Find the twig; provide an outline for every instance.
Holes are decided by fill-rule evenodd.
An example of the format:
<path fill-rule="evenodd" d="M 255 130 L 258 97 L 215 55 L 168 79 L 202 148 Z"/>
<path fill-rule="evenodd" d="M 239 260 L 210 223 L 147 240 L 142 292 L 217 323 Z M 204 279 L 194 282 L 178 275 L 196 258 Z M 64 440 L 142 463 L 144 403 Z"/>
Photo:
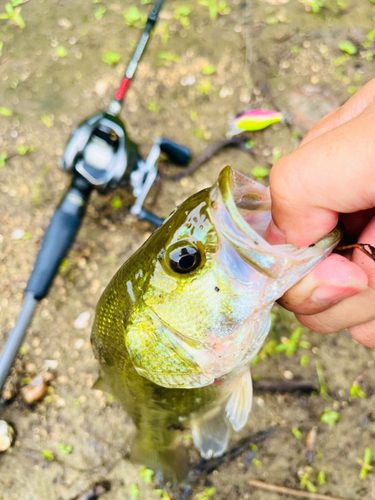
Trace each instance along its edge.
<path fill-rule="evenodd" d="M 316 383 L 306 380 L 297 380 L 289 381 L 281 380 L 263 379 L 265 380 L 253 381 L 253 386 L 255 391 L 272 392 L 305 392 L 310 393 L 315 391 L 319 393 L 319 388 Z"/>
<path fill-rule="evenodd" d="M 293 496 L 299 498 L 304 498 L 310 500 L 346 500 L 341 498 L 324 495 L 316 493 L 312 493 L 280 486 L 269 484 L 255 479 L 249 481 L 249 484 L 254 487 L 266 490 L 285 495 Z"/>
<path fill-rule="evenodd" d="M 230 138 L 232 139 L 226 139 L 213 144 L 207 147 L 201 154 L 189 167 L 185 168 L 180 172 L 174 175 L 170 175 L 160 174 L 164 178 L 176 181 L 181 179 L 191 174 L 199 168 L 205 163 L 213 156 L 217 154 L 221 149 L 228 147 L 238 147 L 244 150 L 250 154 L 254 154 L 251 150 L 244 147 L 246 141 L 238 139 Z"/>

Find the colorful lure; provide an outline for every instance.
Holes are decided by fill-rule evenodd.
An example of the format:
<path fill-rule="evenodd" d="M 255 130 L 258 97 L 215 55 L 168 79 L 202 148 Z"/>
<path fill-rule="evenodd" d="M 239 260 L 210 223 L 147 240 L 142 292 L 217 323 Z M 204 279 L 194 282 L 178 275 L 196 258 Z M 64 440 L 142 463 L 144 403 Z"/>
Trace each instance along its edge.
<path fill-rule="evenodd" d="M 254 131 L 261 130 L 265 128 L 274 123 L 280 122 L 283 118 L 282 114 L 280 112 L 269 110 L 257 109 L 255 110 L 250 110 L 238 115 L 235 119 L 231 120 L 229 123 L 230 130 L 228 132 L 227 136 L 232 137 L 237 134 L 247 131 Z"/>

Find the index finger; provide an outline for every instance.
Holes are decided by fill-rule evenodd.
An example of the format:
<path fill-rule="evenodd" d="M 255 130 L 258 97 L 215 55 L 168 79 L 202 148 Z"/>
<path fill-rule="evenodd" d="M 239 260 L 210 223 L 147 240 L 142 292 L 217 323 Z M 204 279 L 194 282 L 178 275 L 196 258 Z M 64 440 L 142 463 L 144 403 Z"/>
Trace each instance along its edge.
<path fill-rule="evenodd" d="M 375 103 L 372 103 L 356 117 L 322 134 L 301 146 L 295 151 L 279 160 L 271 170 L 270 183 L 273 221 L 285 236 L 287 241 L 301 246 L 305 246 L 315 242 L 334 228 L 338 221 L 339 213 L 353 213 L 375 207 Z"/>

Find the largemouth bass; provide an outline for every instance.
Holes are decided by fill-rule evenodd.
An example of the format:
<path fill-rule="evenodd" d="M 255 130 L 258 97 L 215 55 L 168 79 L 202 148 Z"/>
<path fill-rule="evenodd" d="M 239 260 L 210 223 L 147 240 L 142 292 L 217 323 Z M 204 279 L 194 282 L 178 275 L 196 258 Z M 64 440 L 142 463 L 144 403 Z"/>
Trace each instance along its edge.
<path fill-rule="evenodd" d="M 272 304 L 331 252 L 342 236 L 337 228 L 314 245 L 301 249 L 291 244 L 271 246 L 262 236 L 271 219 L 271 203 L 269 189 L 227 166 L 214 185 L 193 195 L 173 211 L 163 224 L 119 270 L 106 288 L 99 302 L 92 334 L 92 342 L 100 367 L 100 377 L 97 387 L 110 391 L 118 398 L 137 427 L 134 447 L 136 456 L 150 466 L 157 467 L 169 461 L 171 466 L 178 459 L 172 452 L 175 440 L 174 429 L 191 428 L 194 443 L 203 458 L 221 456 L 228 446 L 230 424 L 236 432 L 245 426 L 251 409 L 252 397 L 250 363 L 261 347 L 269 331 Z"/>

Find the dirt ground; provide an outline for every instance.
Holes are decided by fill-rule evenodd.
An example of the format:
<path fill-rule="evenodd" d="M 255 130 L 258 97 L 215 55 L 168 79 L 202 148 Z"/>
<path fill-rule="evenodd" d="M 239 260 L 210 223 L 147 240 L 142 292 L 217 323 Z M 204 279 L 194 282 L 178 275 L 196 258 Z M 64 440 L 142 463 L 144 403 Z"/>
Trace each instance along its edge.
<path fill-rule="evenodd" d="M 167 0 L 158 26 L 130 90 L 122 115 L 129 133 L 145 157 L 156 136 L 162 135 L 189 146 L 197 156 L 210 143 L 225 138 L 227 120 L 251 106 L 282 110 L 290 125 L 277 124 L 262 132 L 248 136 L 256 141 L 253 157 L 237 149 L 226 149 L 193 175 L 176 183 L 164 181 L 157 199 L 148 204 L 162 218 L 187 196 L 213 183 L 222 167 L 229 163 L 249 175 L 255 166 L 270 167 L 279 156 L 293 150 L 310 126 L 374 77 L 373 45 L 365 38 L 374 28 L 375 5 L 369 0 L 324 1 L 272 0 L 233 0 L 215 20 L 210 19 L 208 7 L 192 0 L 174 2 Z M 107 196 L 93 194 L 82 228 L 48 296 L 40 303 L 12 374 L 15 393 L 32 377 L 47 370 L 55 374 L 47 397 L 30 407 L 18 395 L 0 409 L 0 417 L 13 425 L 17 435 L 12 449 L 0 454 L 0 499 L 5 500 L 71 500 L 104 477 L 111 483 L 111 490 L 101 498 L 108 500 L 133 499 L 153 499 L 157 499 L 157 480 L 149 484 L 140 477 L 140 467 L 127 460 L 134 426 L 115 400 L 99 391 L 91 390 L 99 370 L 89 340 L 96 303 L 113 273 L 154 230 L 148 223 L 135 220 L 127 211 L 132 199 L 129 190 L 119 189 Z M 57 166 L 73 128 L 84 119 L 108 106 L 141 31 L 125 24 L 123 14 L 135 2 L 110 0 L 27 0 L 19 11 L 26 24 L 24 29 L 0 19 L 0 40 L 3 44 L 0 60 L 0 107 L 10 108 L 12 116 L 0 115 L 0 151 L 10 155 L 0 173 L 0 351 L 20 309 L 26 284 L 46 227 L 70 180 Z M 206 499 L 215 487 L 215 499 L 273 500 L 292 499 L 287 495 L 263 491 L 250 485 L 252 478 L 300 490 L 303 475 L 323 494 L 349 500 L 375 498 L 375 476 L 371 471 L 364 480 L 358 478 L 366 446 L 375 452 L 374 369 L 375 353 L 352 341 L 346 332 L 324 337 L 304 329 L 303 340 L 311 343 L 312 350 L 298 349 L 291 358 L 282 353 L 270 355 L 253 367 L 254 378 L 317 380 L 316 361 L 323 370 L 329 396 L 256 392 L 253 410 L 246 428 L 232 436 L 231 446 L 248 436 L 249 442 L 236 457 L 200 475 L 183 497 Z M 279 308 L 272 339 L 288 336 L 298 325 L 293 316 Z M 311 464 L 307 461 L 305 450 L 307 435 L 316 426 L 317 436 Z M 331 427 L 320 420 L 325 408 L 340 413 L 340 420 Z M 352 383 L 364 372 L 360 385 L 368 398 L 350 398 Z M 117 51 L 122 57 L 118 64 L 110 67 L 101 60 L 105 51 Z M 180 6 L 190 7 L 189 26 L 182 26 L 178 15 Z M 348 40 L 358 49 L 355 55 L 344 54 L 337 45 Z M 271 429 L 275 430 L 254 448 L 257 432 Z M 16 154 L 18 145 L 35 146 L 35 151 L 24 155 Z M 180 498 L 181 488 L 166 486 L 171 499 Z M 308 355 L 308 366 L 300 366 L 301 355 Z M 192 464 L 199 459 L 190 442 Z M 318 475 L 322 470 L 326 476 L 325 484 L 319 484 Z M 86 321 L 74 325 L 81 313 L 86 313 Z M 149 6 L 136 3 L 140 11 L 147 13 Z M 208 65 L 213 65 L 216 71 L 206 76 Z M 302 433 L 299 439 L 291 432 L 295 427 Z"/>

